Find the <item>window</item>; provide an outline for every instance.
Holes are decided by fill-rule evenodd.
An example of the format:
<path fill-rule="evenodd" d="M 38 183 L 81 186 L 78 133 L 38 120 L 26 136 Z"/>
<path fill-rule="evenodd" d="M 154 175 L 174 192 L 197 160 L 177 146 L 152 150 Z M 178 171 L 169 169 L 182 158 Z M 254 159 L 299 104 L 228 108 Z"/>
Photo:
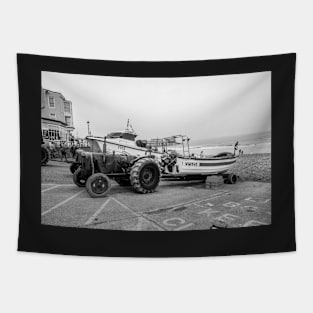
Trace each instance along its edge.
<path fill-rule="evenodd" d="M 67 116 L 65 116 L 65 122 L 69 127 L 71 123 L 71 117 Z"/>
<path fill-rule="evenodd" d="M 47 139 L 47 136 L 49 140 L 65 140 L 66 138 L 66 132 L 64 128 L 56 125 L 53 125 L 49 124 L 48 127 L 48 131 L 47 129 L 44 133 Z"/>
<path fill-rule="evenodd" d="M 54 97 L 50 97 L 49 95 L 48 99 L 49 103 L 49 108 L 55 108 L 55 101 Z"/>
<path fill-rule="evenodd" d="M 49 130 L 47 129 L 43 129 L 42 132 L 42 137 L 45 139 L 49 139 Z"/>
<path fill-rule="evenodd" d="M 122 133 L 120 132 L 114 132 L 116 133 L 111 133 L 107 135 L 107 138 L 121 138 L 122 137 Z"/>
<path fill-rule="evenodd" d="M 50 113 L 50 118 L 52 119 L 56 119 L 56 114 L 54 113 Z"/>
<path fill-rule="evenodd" d="M 64 112 L 72 113 L 71 112 L 71 103 L 67 101 L 65 101 L 64 104 Z"/>

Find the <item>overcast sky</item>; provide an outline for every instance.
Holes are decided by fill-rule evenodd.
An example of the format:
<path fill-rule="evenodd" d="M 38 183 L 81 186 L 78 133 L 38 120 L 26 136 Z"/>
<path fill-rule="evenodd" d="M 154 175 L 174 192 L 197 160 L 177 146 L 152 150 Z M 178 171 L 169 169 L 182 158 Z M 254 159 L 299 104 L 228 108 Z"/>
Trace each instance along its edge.
<path fill-rule="evenodd" d="M 181 134 L 187 135 L 193 139 L 201 139 L 255 133 L 271 130 L 271 72 L 263 72 L 244 74 L 182 78 L 135 78 L 68 74 L 48 72 L 42 72 L 42 87 L 51 90 L 61 92 L 67 100 L 72 100 L 75 130 L 74 135 L 77 131 L 80 138 L 87 135 L 87 123 L 89 119 L 92 135 L 103 136 L 112 131 L 123 130 L 129 117 L 134 129 L 141 139 L 146 139 Z"/>

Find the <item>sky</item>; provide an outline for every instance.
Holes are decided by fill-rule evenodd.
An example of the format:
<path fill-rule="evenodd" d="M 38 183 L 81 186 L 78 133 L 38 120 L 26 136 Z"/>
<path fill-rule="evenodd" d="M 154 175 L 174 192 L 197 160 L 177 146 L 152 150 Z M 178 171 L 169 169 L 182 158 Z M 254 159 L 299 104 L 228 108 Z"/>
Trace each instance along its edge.
<path fill-rule="evenodd" d="M 87 135 L 87 121 L 90 121 L 91 135 L 104 136 L 113 131 L 125 130 L 128 118 L 139 138 L 144 139 L 159 138 L 179 134 L 187 135 L 192 139 L 216 138 L 237 135 L 244 135 L 271 130 L 271 72 L 262 72 L 243 74 L 195 77 L 163 78 L 147 78 L 100 76 L 42 72 L 42 87 L 49 90 L 61 92 L 67 100 L 72 101 L 74 128 L 74 134 L 82 138 Z"/>

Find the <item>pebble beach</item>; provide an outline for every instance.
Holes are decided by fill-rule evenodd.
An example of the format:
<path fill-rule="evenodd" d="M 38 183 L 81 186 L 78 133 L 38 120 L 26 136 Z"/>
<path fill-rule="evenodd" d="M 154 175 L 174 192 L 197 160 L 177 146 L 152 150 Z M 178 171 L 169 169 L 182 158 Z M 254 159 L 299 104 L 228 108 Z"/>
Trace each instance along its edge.
<path fill-rule="evenodd" d="M 264 153 L 262 154 L 249 154 L 238 157 L 237 161 L 231 171 L 238 175 L 240 180 L 245 181 L 254 181 L 267 182 L 271 182 L 271 153 Z"/>

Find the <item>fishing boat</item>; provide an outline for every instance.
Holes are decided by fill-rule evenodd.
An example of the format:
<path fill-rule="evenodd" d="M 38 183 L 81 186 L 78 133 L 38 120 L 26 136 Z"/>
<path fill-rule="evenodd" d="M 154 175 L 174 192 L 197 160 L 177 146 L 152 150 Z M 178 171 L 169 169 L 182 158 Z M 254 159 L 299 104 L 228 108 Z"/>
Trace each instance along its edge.
<path fill-rule="evenodd" d="M 118 154 L 131 155 L 141 157 L 139 156 L 144 156 L 151 152 L 156 155 L 162 155 L 157 149 L 152 150 L 152 146 L 148 144 L 148 140 L 136 140 L 137 135 L 132 126 L 128 120 L 125 130 L 112 132 L 108 134 L 104 137 L 92 136 L 87 136 L 86 139 L 92 151 L 96 152 L 100 152 L 112 154 L 114 153 Z"/>
<path fill-rule="evenodd" d="M 184 135 L 176 135 L 161 139 L 161 143 L 163 151 L 163 155 L 161 157 L 161 167 L 163 174 L 170 176 L 205 176 L 226 173 L 235 163 L 237 159 L 236 153 L 238 142 L 235 144 L 233 153 L 225 152 L 210 156 L 199 155 L 195 155 L 190 152 L 189 141 L 191 139 Z M 176 148 L 173 151 L 173 146 Z"/>

